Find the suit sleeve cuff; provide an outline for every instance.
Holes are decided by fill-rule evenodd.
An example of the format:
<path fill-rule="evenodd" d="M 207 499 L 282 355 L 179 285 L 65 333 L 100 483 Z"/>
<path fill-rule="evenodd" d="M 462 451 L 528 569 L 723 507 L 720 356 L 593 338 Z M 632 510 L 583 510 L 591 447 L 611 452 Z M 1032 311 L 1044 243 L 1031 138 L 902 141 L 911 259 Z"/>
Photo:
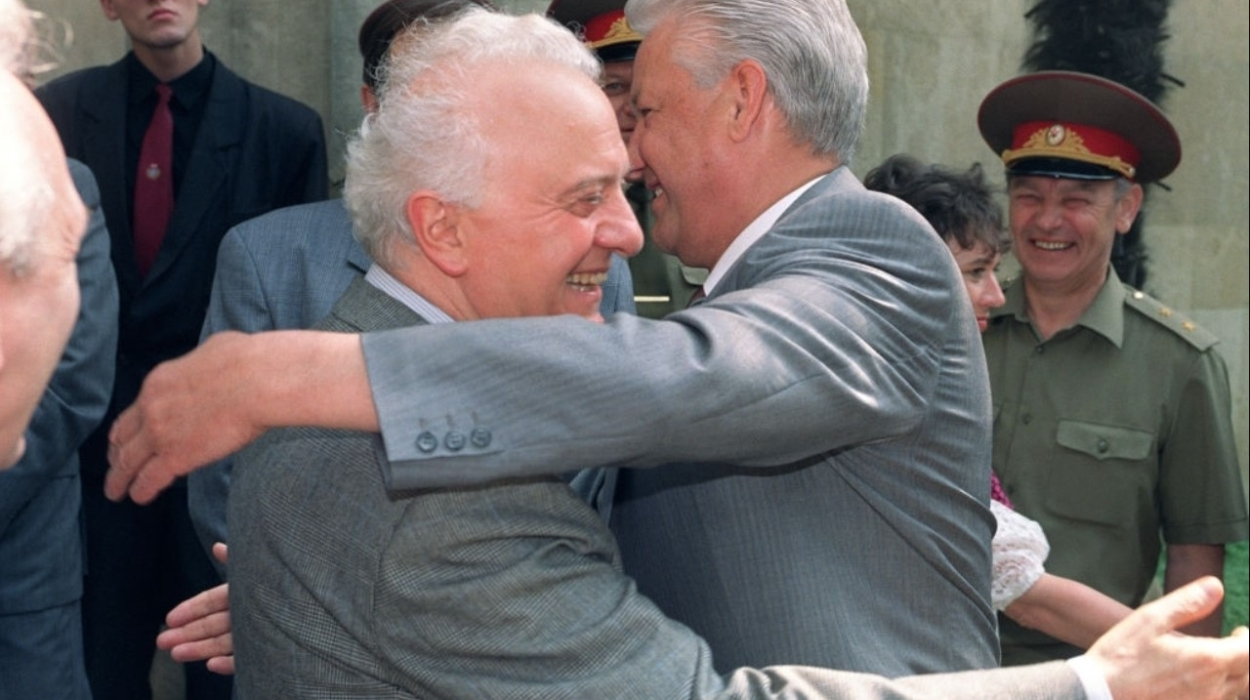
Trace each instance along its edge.
<path fill-rule="evenodd" d="M 1096 666 L 1094 662 L 1085 655 L 1081 655 L 1067 660 L 1068 665 L 1076 674 L 1084 690 L 1087 700 L 1114 700 L 1106 680 L 1102 673 Z"/>

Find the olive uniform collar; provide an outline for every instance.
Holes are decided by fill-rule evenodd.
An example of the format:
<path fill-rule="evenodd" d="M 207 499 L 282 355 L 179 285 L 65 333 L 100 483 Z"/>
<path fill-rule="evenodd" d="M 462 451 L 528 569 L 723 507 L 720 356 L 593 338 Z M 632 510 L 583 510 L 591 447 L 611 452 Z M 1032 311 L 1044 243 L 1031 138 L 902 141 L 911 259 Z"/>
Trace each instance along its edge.
<path fill-rule="evenodd" d="M 1113 269 L 1109 267 L 1106 281 L 1096 297 L 1077 322 L 1076 326 L 1083 326 L 1103 336 L 1118 348 L 1122 347 L 1124 328 L 1123 306 L 1126 295 L 1125 288 Z M 1019 322 L 1032 325 L 1026 311 L 1024 285 L 1018 278 L 1007 286 L 1004 292 L 1005 303 L 1000 307 L 991 311 L 991 321 L 1006 316 L 1012 316 Z M 1056 337 L 1065 332 L 1060 330 Z"/>

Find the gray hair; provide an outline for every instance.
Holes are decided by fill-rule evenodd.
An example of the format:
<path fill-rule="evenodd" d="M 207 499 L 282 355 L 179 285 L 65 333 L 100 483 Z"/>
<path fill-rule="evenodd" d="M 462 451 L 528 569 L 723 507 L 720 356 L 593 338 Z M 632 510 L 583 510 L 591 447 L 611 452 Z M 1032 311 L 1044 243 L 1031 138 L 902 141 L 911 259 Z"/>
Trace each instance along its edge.
<path fill-rule="evenodd" d="M 626 11 L 630 24 L 644 36 L 666 18 L 677 17 L 688 22 L 676 44 L 673 60 L 689 71 L 700 88 L 710 87 L 723 79 L 734 65 L 748 58 L 760 63 L 766 74 L 771 95 L 787 121 L 794 139 L 810 145 L 815 155 L 836 155 L 842 163 L 850 163 L 864 122 L 868 93 L 866 45 L 843 0 L 629 0 Z"/>
<path fill-rule="evenodd" d="M 0 98 L 0 150 L 6 154 L 5 163 L 0 166 L 0 264 L 13 274 L 22 275 L 34 264 L 38 249 L 38 236 L 44 213 L 54 206 L 55 196 L 52 185 L 45 177 L 32 177 L 31 164 L 36 163 L 38 156 L 25 141 L 27 131 L 12 121 L 20 118 L 7 98 Z M 0 87 L 0 91 L 27 89 L 20 83 L 28 75 L 32 53 L 32 19 L 30 13 L 19 0 L 0 0 L 0 68 L 17 80 Z"/>
<path fill-rule="evenodd" d="M 353 216 L 356 234 L 365 250 L 384 267 L 395 267 L 391 249 L 397 239 L 413 235 L 405 213 L 407 200 L 415 190 L 435 190 L 448 202 L 474 207 L 480 205 L 482 180 L 490 146 L 482 136 L 486 115 L 474 113 L 467 105 L 472 93 L 471 69 L 484 63 L 536 60 L 568 67 L 597 81 L 601 67 L 595 58 L 568 30 L 538 15 L 515 17 L 471 7 L 451 18 L 434 22 L 419 20 L 397 37 L 385 62 L 378 112 L 367 116 L 348 147 L 345 200 Z"/>

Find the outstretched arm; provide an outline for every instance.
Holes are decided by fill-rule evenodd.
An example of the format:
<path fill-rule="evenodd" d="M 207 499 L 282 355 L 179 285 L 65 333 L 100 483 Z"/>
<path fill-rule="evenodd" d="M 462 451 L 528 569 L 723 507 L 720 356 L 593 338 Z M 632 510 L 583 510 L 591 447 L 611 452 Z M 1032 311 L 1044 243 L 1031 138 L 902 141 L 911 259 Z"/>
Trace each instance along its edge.
<path fill-rule="evenodd" d="M 199 464 L 229 453 L 271 426 L 304 424 L 382 431 L 389 459 L 387 488 L 400 489 L 465 484 L 604 464 L 646 466 L 679 461 L 726 461 L 752 468 L 785 464 L 823 452 L 904 434 L 922 420 L 940 372 L 953 368 L 982 380 L 969 383 L 969 406 L 986 390 L 979 354 L 948 353 L 962 325 L 949 322 L 964 309 L 951 300 L 952 269 L 915 263 L 926 241 L 943 254 L 914 214 L 901 218 L 897 204 L 875 199 L 859 216 L 830 219 L 823 206 L 787 219 L 756 245 L 705 304 L 656 322 L 616 315 L 604 326 L 569 317 L 485 321 L 333 339 L 294 336 L 260 341 L 234 356 L 210 344 L 150 375 L 134 411 L 123 416 L 113 433 L 115 470 L 108 494 L 119 498 L 128 487 L 139 502 Z M 374 402 L 364 381 L 363 346 Z M 342 386 L 324 375 L 329 371 L 350 381 Z M 841 185 L 830 196 L 857 188 Z"/>
<path fill-rule="evenodd" d="M 249 336 L 232 332 L 218 333 L 188 355 L 157 367 L 146 379 L 138 400 L 118 418 L 110 432 L 110 470 L 105 484 L 107 496 L 117 501 L 128 494 L 138 503 L 148 503 L 177 477 L 238 450 L 270 428 L 304 424 L 376 432 L 378 424 L 369 389 L 358 335 L 304 331 L 283 331 Z"/>
<path fill-rule="evenodd" d="M 1217 580 L 1207 578 L 1133 612 L 1097 642 L 1085 658 L 1104 679 L 1116 700 L 1169 700 L 1179 697 L 1206 700 L 1250 697 L 1248 630 L 1240 628 L 1230 637 L 1221 640 L 1187 637 L 1173 630 L 1203 616 L 1218 604 L 1223 592 Z M 862 675 L 793 667 L 736 670 L 724 679 L 725 687 L 716 692 L 719 683 L 705 672 L 698 674 L 699 682 L 721 700 L 761 700 L 765 698 L 853 698 L 869 700 L 942 697 L 979 698 L 1024 696 L 1060 700 L 1073 697 L 1071 684 L 1064 672 L 1052 665 L 905 678 L 894 682 Z M 158 646 L 170 650 L 177 661 L 207 660 L 210 670 L 228 675 L 235 671 L 225 584 L 180 604 L 167 618 L 171 628 L 158 637 Z M 225 545 L 217 544 L 213 552 L 225 561 Z M 782 689 L 776 696 L 762 689 L 779 685 Z"/>

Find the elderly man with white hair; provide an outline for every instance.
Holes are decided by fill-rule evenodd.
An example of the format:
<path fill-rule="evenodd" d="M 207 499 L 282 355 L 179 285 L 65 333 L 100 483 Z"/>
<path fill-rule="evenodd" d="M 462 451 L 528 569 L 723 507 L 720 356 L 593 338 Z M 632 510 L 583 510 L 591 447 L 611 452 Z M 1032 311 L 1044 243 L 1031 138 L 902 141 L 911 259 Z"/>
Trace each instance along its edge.
<path fill-rule="evenodd" d="M 0 468 L 0 521 L 0 661 L 0 697 L 91 700 L 84 668 L 81 614 L 83 567 L 78 447 L 103 417 L 112 385 L 116 330 L 117 293 L 96 183 L 85 165 L 65 159 L 58 136 L 26 84 L 34 71 L 30 14 L 17 0 L 0 0 L 0 153 L 4 154 L 0 175 Z"/>

